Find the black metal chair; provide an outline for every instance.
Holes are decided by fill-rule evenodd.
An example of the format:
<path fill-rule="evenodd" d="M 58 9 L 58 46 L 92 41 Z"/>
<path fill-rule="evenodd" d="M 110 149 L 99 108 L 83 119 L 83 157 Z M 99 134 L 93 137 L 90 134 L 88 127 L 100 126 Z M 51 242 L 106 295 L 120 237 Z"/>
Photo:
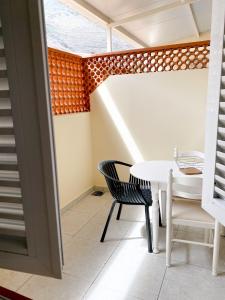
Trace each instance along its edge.
<path fill-rule="evenodd" d="M 107 160 L 99 163 L 98 169 L 104 176 L 110 192 L 114 200 L 111 207 L 100 241 L 104 242 L 105 237 L 110 220 L 116 203 L 118 203 L 119 207 L 116 219 L 119 221 L 122 209 L 122 205 L 145 205 L 145 210 L 146 226 L 148 245 L 148 252 L 152 252 L 152 247 L 151 228 L 150 223 L 149 208 L 152 204 L 151 186 L 150 182 L 138 179 L 130 175 L 129 182 L 120 181 L 116 168 L 116 165 L 120 165 L 124 166 L 131 167 L 132 165 L 122 162 L 113 160 Z"/>

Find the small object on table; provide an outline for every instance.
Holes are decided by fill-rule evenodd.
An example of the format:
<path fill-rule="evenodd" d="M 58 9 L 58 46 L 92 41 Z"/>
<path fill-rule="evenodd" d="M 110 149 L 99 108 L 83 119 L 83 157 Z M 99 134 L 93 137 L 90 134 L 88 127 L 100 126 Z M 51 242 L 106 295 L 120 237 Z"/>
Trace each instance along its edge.
<path fill-rule="evenodd" d="M 197 151 L 180 152 L 179 154 L 176 147 L 174 150 L 174 158 L 181 172 L 186 175 L 195 175 L 202 174 L 204 167 L 204 153 Z M 193 170 L 193 171 L 188 169 L 191 168 L 193 168 L 198 170 L 200 171 Z M 185 170 L 186 168 L 187 170 L 187 171 Z"/>
<path fill-rule="evenodd" d="M 179 169 L 183 174 L 188 175 L 195 175 L 202 174 L 202 171 L 201 170 L 194 167 L 187 167 L 183 168 L 179 168 Z"/>

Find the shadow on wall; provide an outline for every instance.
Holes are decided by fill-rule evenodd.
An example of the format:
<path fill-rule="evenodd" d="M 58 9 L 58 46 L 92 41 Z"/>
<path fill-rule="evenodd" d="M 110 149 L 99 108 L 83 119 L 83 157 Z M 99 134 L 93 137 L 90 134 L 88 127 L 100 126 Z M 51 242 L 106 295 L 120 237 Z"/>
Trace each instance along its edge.
<path fill-rule="evenodd" d="M 98 162 L 104 159 L 116 159 L 134 163 L 141 160 L 164 159 L 172 159 L 174 146 L 176 145 L 182 150 L 203 150 L 204 144 L 205 107 L 207 94 L 207 85 L 208 69 L 194 70 L 156 73 L 113 76 L 109 77 L 91 96 L 91 122 L 93 141 L 93 148 L 94 168 L 96 169 Z M 95 185 L 103 185 L 104 182 L 97 172 L 94 175 Z"/>

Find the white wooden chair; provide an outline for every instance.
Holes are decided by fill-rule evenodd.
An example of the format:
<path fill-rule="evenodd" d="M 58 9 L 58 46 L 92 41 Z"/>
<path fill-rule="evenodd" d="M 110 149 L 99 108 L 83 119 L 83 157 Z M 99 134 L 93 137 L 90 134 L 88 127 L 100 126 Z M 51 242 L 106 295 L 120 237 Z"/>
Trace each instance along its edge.
<path fill-rule="evenodd" d="M 200 184 L 201 178 L 197 177 L 173 177 L 172 170 L 170 170 L 169 174 L 169 178 L 167 192 L 167 217 L 166 240 L 166 265 L 169 267 L 171 264 L 171 256 L 172 242 L 176 242 L 187 243 L 197 245 L 205 246 L 213 248 L 213 258 L 212 271 L 213 275 L 217 275 L 217 266 L 218 262 L 219 250 L 220 232 L 219 223 L 214 220 L 210 215 L 201 208 L 201 188 L 199 188 Z M 178 239 L 173 237 L 173 225 L 181 225 L 202 228 L 206 229 L 207 231 L 210 229 L 214 229 L 214 239 L 213 243 L 206 241 L 202 242 L 198 242 L 189 240 Z"/>

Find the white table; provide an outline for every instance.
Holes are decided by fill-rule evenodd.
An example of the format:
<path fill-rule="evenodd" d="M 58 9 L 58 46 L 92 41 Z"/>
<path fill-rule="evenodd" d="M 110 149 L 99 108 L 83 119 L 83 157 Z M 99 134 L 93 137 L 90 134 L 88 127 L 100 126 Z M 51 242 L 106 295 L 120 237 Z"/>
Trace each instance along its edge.
<path fill-rule="evenodd" d="M 179 169 L 175 161 L 169 161 L 163 160 L 161 161 L 146 161 L 138 163 L 134 165 L 130 168 L 130 173 L 135 177 L 140 179 L 150 181 L 151 183 L 152 199 L 153 201 L 152 206 L 152 210 L 153 244 L 153 253 L 159 253 L 158 244 L 159 220 L 159 193 L 161 196 L 161 211 L 162 223 L 165 219 L 166 205 L 166 193 L 169 171 L 171 168 L 173 171 L 173 175 L 177 177 L 178 176 L 189 176 L 182 173 Z M 201 175 L 190 175 L 193 176 L 203 176 Z"/>

